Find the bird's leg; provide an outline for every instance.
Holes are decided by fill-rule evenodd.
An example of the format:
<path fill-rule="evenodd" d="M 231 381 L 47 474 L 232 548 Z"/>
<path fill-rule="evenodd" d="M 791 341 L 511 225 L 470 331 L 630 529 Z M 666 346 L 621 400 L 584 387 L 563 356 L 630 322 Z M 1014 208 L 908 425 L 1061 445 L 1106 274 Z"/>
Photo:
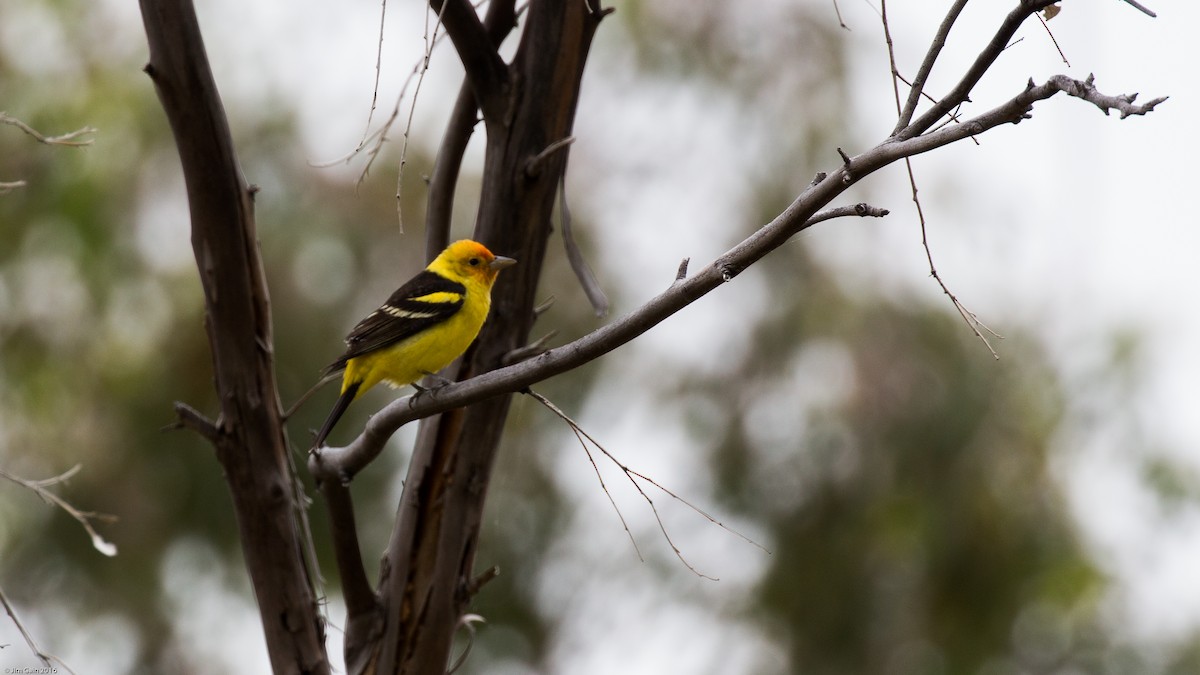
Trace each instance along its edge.
<path fill-rule="evenodd" d="M 435 381 L 433 385 L 428 387 L 422 385 L 415 382 L 410 384 L 417 392 L 410 398 L 410 406 L 415 404 L 420 397 L 427 394 L 431 396 L 436 396 L 437 391 L 455 382 L 436 373 L 426 372 L 423 374 Z"/>

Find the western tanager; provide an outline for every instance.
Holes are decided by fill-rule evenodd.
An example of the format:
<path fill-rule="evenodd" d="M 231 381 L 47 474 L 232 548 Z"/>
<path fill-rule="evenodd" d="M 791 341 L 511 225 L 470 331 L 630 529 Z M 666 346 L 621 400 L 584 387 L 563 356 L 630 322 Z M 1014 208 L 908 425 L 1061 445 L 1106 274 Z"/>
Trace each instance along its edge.
<path fill-rule="evenodd" d="M 314 447 L 321 447 L 334 426 L 353 400 L 381 381 L 397 388 L 414 383 L 425 375 L 439 371 L 463 353 L 476 338 L 489 312 L 491 289 L 499 271 L 516 263 L 513 259 L 495 255 L 479 242 L 462 240 L 450 245 L 427 267 L 395 291 L 385 303 L 357 324 L 346 339 L 347 351 L 324 371 L 327 375 L 344 369 L 340 396 L 320 431 Z"/>

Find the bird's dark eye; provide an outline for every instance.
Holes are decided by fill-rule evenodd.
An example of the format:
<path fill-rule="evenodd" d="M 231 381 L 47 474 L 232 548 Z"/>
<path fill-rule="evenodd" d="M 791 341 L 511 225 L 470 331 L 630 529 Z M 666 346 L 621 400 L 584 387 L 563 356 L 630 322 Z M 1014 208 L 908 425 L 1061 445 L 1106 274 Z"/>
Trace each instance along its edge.
<path fill-rule="evenodd" d="M 471 266 L 479 266 L 481 263 L 481 259 L 477 257 L 473 257 L 468 260 L 468 264 Z"/>

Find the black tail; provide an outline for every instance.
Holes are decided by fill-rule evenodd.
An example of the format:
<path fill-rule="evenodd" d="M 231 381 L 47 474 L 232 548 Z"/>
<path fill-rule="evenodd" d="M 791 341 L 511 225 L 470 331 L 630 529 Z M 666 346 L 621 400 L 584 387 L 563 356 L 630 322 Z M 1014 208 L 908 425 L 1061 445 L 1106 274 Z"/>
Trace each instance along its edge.
<path fill-rule="evenodd" d="M 355 381 L 348 386 L 338 399 L 319 432 L 313 447 L 318 448 L 323 446 L 328 435 L 354 399 L 359 389 L 360 383 Z"/>

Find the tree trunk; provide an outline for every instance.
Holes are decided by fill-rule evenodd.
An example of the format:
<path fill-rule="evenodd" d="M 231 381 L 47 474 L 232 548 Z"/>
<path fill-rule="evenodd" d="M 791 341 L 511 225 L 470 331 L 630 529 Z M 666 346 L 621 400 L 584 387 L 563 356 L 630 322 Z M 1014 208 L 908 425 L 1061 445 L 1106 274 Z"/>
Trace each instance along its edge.
<path fill-rule="evenodd" d="M 183 404 L 177 404 L 181 424 L 197 430 L 213 442 L 233 498 L 243 553 L 262 619 L 269 656 L 275 673 L 314 674 L 330 672 L 324 644 L 324 629 L 305 563 L 303 539 L 295 517 L 292 481 L 274 371 L 271 311 L 255 229 L 252 192 L 245 184 L 233 148 L 228 124 L 207 59 L 191 0 L 142 0 L 140 4 L 150 49 L 147 71 L 154 83 L 172 129 L 184 171 L 192 226 L 192 242 L 206 301 L 205 324 L 212 350 L 215 384 L 220 400 L 220 416 L 214 424 Z"/>
<path fill-rule="evenodd" d="M 464 359 L 457 376 L 461 379 L 497 368 L 507 353 L 526 344 L 532 325 L 535 296 L 551 228 L 551 218 L 560 178 L 566 167 L 566 148 L 545 152 L 550 145 L 571 135 L 581 78 L 592 38 L 604 13 L 586 3 L 534 0 L 529 6 L 520 45 L 503 83 L 472 83 L 486 124 L 487 138 L 483 188 L 474 236 L 498 254 L 516 257 L 520 264 L 504 273 L 494 290 L 491 314 L 477 342 Z M 474 590 L 473 566 L 488 483 L 511 400 L 508 394 L 422 421 L 379 589 L 387 605 L 380 672 L 433 673 L 445 670 L 457 621 L 465 613 Z M 447 25 L 459 51 L 463 51 L 448 20 Z M 448 186 L 431 186 L 431 193 Z M 501 100 L 478 100 L 495 95 Z"/>

